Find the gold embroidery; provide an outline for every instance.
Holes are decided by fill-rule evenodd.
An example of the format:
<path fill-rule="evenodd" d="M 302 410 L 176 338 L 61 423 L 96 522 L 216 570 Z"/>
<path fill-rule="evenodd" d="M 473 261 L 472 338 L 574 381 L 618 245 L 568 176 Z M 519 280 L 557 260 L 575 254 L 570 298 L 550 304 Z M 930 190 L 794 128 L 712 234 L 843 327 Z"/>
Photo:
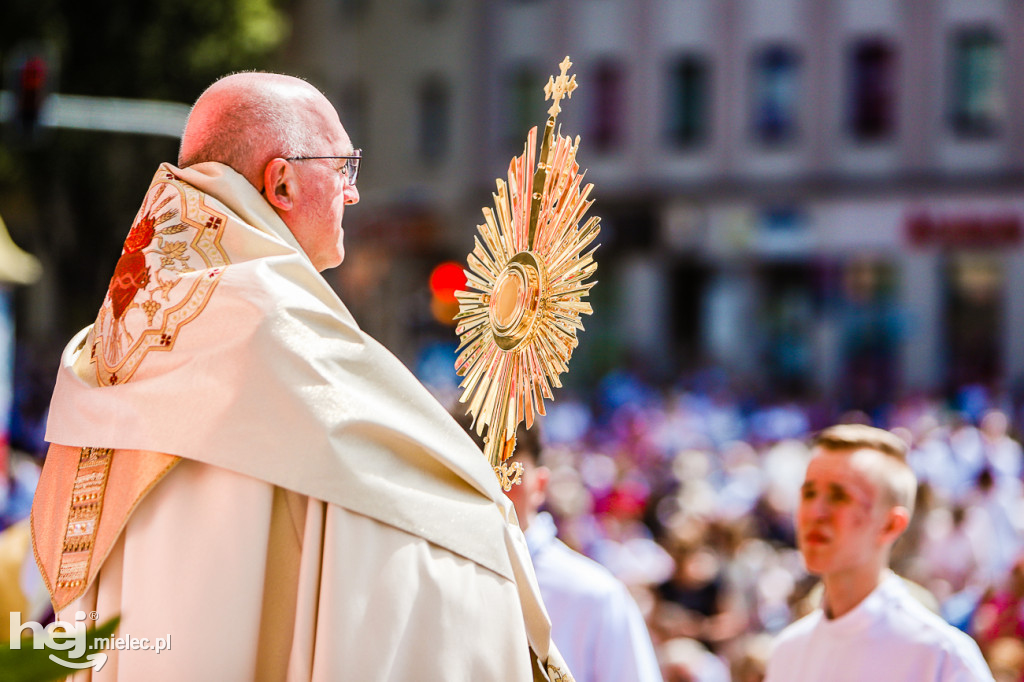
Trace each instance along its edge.
<path fill-rule="evenodd" d="M 557 666 L 550 662 L 547 662 L 547 672 L 550 678 L 551 682 L 574 682 L 574 680 L 569 673 L 563 671 Z"/>
<path fill-rule="evenodd" d="M 90 562 L 98 528 L 113 454 L 113 449 L 82 448 L 72 491 L 67 523 L 65 529 L 61 559 L 56 582 L 56 588 L 68 588 L 81 586 L 87 578 Z"/>
<path fill-rule="evenodd" d="M 503 463 L 493 467 L 494 472 L 498 479 L 501 486 L 506 492 L 510 491 L 513 485 L 517 485 L 521 482 L 523 471 L 523 465 L 519 462 L 515 462 L 510 465 Z"/>
<path fill-rule="evenodd" d="M 97 382 L 101 385 L 113 385 L 129 381 L 150 350 L 171 350 L 180 330 L 204 309 L 229 260 L 220 243 L 227 217 L 206 205 L 202 193 L 168 173 L 161 171 L 155 177 L 130 231 L 94 326 L 91 359 L 95 364 Z"/>

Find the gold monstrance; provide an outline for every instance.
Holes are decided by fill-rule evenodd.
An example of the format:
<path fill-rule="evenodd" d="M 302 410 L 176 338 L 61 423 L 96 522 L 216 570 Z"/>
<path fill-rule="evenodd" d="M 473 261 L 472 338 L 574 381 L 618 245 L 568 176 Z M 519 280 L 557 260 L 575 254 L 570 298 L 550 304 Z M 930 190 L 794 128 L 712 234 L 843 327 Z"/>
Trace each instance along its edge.
<path fill-rule="evenodd" d="M 582 300 L 596 282 L 585 282 L 598 268 L 593 256 L 596 247 L 583 254 L 599 233 L 599 218 L 593 217 L 579 225 L 593 201 L 587 199 L 594 185 L 581 186 L 583 176 L 575 159 L 580 143 L 554 132 L 561 98 L 570 96 L 577 86 L 575 76 L 567 77 L 571 62 L 567 56 L 559 65 L 561 73 L 544 87 L 545 99 L 552 99 L 539 155 L 535 158 L 537 126 L 529 130 L 523 154 L 511 160 L 507 183 L 498 178 L 494 210 L 483 207 L 484 222 L 468 259 L 467 290 L 455 292 L 460 305 L 457 330 L 461 341 L 455 367 L 462 380 L 460 402 L 467 403 L 477 434 L 484 438 L 484 450 L 505 490 L 520 480 L 521 464 L 505 465 L 515 448 L 515 430 L 523 420 L 530 429 L 537 414 L 545 414 L 543 399 L 553 400 L 552 386 L 561 387 L 559 375 L 567 371 L 569 359 L 578 343 L 577 332 L 584 329 L 580 315 L 593 313 L 590 304 Z"/>

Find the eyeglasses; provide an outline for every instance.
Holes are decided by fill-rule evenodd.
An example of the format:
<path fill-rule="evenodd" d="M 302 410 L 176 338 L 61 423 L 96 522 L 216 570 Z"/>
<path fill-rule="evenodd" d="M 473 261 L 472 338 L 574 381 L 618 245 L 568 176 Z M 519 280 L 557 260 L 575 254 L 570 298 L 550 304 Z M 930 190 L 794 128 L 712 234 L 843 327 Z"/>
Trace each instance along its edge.
<path fill-rule="evenodd" d="M 284 160 L 291 161 L 316 160 L 345 160 L 345 163 L 337 170 L 345 176 L 349 184 L 354 186 L 356 184 L 362 153 L 362 149 L 355 149 L 352 155 L 338 156 L 289 157 Z"/>

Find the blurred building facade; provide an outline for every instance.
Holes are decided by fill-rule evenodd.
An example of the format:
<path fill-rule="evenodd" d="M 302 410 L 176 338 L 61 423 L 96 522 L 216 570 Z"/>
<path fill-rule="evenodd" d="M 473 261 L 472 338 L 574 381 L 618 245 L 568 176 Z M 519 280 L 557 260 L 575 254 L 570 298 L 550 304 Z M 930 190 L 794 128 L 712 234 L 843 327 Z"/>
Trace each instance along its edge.
<path fill-rule="evenodd" d="M 346 213 L 346 242 L 353 257 L 331 274 L 360 324 L 411 363 L 421 342 L 434 335 L 454 340 L 452 328 L 438 328 L 430 314 L 427 284 L 431 267 L 462 252 L 481 207 L 474 195 L 480 172 L 474 164 L 483 160 L 477 149 L 484 124 L 478 92 L 482 71 L 473 56 L 484 50 L 480 36 L 483 8 L 471 0 L 426 0 L 394 2 L 379 0 L 300 0 L 293 4 L 293 39 L 286 49 L 284 68 L 318 84 L 336 106 L 355 146 L 365 151 L 359 181 L 360 205 Z"/>
<path fill-rule="evenodd" d="M 855 403 L 883 399 L 899 389 L 936 389 L 966 383 L 1024 379 L 1024 127 L 1024 4 L 1011 0 L 685 0 L 308 0 L 298 3 L 291 60 L 330 89 L 357 144 L 368 150 L 357 229 L 389 244 L 389 257 L 410 243 L 411 260 L 467 249 L 493 177 L 503 175 L 512 154 L 519 153 L 527 128 L 544 120 L 541 88 L 564 55 L 571 55 L 580 86 L 560 119 L 565 132 L 582 134 L 581 164 L 589 169 L 605 228 L 595 325 L 608 347 L 675 368 L 710 361 L 755 378 L 776 390 L 846 392 Z"/>

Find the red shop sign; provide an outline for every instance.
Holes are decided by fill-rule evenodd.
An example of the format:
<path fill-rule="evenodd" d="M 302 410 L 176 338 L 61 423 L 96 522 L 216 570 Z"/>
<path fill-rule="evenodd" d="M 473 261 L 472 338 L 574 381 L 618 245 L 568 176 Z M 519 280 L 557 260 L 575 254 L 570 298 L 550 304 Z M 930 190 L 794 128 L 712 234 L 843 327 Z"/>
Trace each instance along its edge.
<path fill-rule="evenodd" d="M 905 231 L 907 240 L 911 245 L 918 246 L 996 247 L 1020 244 L 1024 235 L 1024 226 L 1020 215 L 1010 212 L 986 214 L 931 214 L 925 211 L 918 211 L 908 215 L 905 221 Z"/>

